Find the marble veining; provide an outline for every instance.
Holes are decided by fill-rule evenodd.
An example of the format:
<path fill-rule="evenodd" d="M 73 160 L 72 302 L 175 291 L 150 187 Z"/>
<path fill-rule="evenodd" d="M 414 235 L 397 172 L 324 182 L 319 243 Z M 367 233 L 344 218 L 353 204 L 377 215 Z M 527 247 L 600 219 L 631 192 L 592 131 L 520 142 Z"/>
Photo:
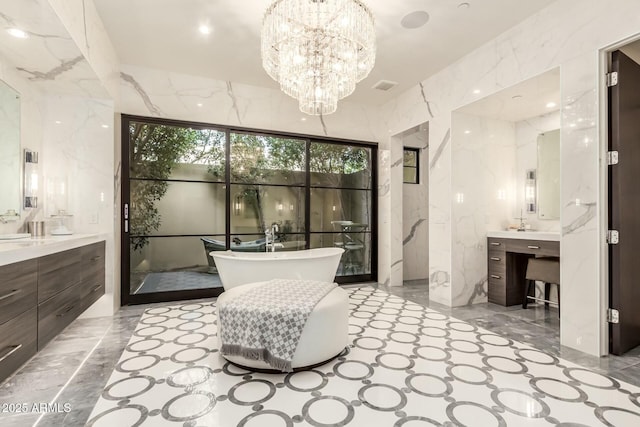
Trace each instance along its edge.
<path fill-rule="evenodd" d="M 63 73 L 69 71 L 74 68 L 75 65 L 85 60 L 82 54 L 74 58 L 62 61 L 60 65 L 57 66 L 46 72 L 36 71 L 32 71 L 21 67 L 17 67 L 18 70 L 26 73 L 30 75 L 29 80 L 53 80 Z"/>
<path fill-rule="evenodd" d="M 239 124 L 242 124 L 242 119 L 241 121 L 240 112 L 237 103 L 237 99 L 234 92 L 232 82 L 227 80 L 226 84 L 227 90 L 227 94 L 231 100 L 232 102 L 232 108 L 236 116 L 236 118 Z"/>
<path fill-rule="evenodd" d="M 427 220 L 424 219 L 418 219 L 413 225 L 412 223 L 411 229 L 409 233 L 404 239 L 403 241 L 403 245 L 407 245 L 409 242 L 413 240 L 416 234 L 417 228 Z"/>
<path fill-rule="evenodd" d="M 422 98 L 427 108 L 428 113 L 430 118 L 431 118 L 435 117 L 431 109 L 431 105 L 429 101 L 427 99 L 425 92 L 424 84 L 420 81 L 419 85 Z"/>
<path fill-rule="evenodd" d="M 162 111 L 151 100 L 150 96 L 146 93 L 144 89 L 135 79 L 132 75 L 121 72 L 120 75 L 122 80 L 130 84 L 133 88 L 139 95 L 147 109 L 151 114 L 155 116 L 159 116 L 163 115 Z"/>
<path fill-rule="evenodd" d="M 448 129 L 442 141 L 438 146 L 431 160 L 429 167 L 431 169 L 433 169 L 436 165 L 440 159 L 444 150 L 447 146 L 450 141 L 451 135 L 451 129 Z"/>
<path fill-rule="evenodd" d="M 577 206 L 584 207 L 584 213 L 579 216 L 575 218 L 567 225 L 563 226 L 562 231 L 563 235 L 566 235 L 578 232 L 587 225 L 593 220 L 594 220 L 597 214 L 597 202 L 584 202 L 580 201 L 579 204 L 574 201 L 568 204 L 568 206 Z"/>

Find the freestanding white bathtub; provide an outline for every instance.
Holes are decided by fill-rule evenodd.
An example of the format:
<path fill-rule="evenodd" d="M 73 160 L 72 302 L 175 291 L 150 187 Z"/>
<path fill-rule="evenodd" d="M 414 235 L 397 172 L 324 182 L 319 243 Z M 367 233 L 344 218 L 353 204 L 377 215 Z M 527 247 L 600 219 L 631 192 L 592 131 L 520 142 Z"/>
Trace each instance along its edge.
<path fill-rule="evenodd" d="M 278 278 L 287 279 L 300 279 L 333 282 L 336 274 L 340 259 L 344 250 L 340 248 L 317 248 L 297 251 L 269 252 L 247 252 L 219 251 L 209 252 L 215 261 L 222 284 L 225 290 L 238 286 L 250 283 L 265 281 Z"/>

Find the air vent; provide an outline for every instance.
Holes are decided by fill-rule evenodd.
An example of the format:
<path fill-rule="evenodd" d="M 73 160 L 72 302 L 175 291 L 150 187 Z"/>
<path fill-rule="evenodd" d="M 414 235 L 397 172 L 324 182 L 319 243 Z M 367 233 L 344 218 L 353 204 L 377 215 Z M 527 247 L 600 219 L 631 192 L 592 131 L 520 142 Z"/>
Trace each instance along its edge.
<path fill-rule="evenodd" d="M 379 90 L 383 91 L 387 91 L 394 87 L 399 83 L 397 82 L 385 80 L 381 80 L 374 85 L 373 84 L 373 88 Z"/>

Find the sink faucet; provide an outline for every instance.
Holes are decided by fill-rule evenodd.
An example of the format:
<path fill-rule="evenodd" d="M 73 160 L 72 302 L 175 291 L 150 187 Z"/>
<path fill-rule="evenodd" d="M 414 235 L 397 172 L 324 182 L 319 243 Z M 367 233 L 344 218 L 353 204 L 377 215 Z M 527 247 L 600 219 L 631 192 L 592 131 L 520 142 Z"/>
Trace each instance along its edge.
<path fill-rule="evenodd" d="M 518 232 L 522 232 L 526 231 L 526 226 L 524 221 L 523 212 L 521 208 L 521 214 L 519 218 L 520 220 L 520 224 L 517 230 Z"/>

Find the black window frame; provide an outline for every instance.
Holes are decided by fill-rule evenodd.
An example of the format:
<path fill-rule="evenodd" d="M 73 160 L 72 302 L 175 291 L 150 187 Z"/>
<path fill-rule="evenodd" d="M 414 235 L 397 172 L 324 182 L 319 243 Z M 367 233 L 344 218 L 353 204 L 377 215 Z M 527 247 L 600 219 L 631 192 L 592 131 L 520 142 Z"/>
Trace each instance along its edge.
<path fill-rule="evenodd" d="M 213 129 L 225 133 L 225 176 L 223 181 L 211 181 L 210 183 L 226 184 L 225 237 L 227 249 L 230 248 L 232 235 L 239 235 L 243 233 L 231 233 L 231 216 L 233 208 L 231 202 L 231 185 L 235 183 L 231 178 L 231 133 L 247 133 L 282 138 L 299 139 L 305 141 L 306 161 L 306 181 L 304 185 L 289 185 L 275 184 L 279 186 L 287 186 L 305 189 L 305 230 L 301 234 L 305 236 L 305 248 L 310 248 L 311 234 L 317 234 L 322 232 L 311 232 L 310 222 L 311 214 L 310 190 L 323 187 L 311 185 L 310 148 L 313 142 L 369 148 L 371 152 L 371 193 L 371 210 L 370 246 L 371 272 L 367 274 L 336 277 L 338 284 L 344 284 L 368 281 L 377 281 L 378 251 L 378 202 L 378 143 L 372 142 L 268 130 L 162 118 L 121 114 L 121 183 L 121 212 L 125 211 L 125 204 L 129 205 L 130 179 L 146 179 L 144 178 L 130 178 L 129 145 L 129 127 L 131 122 L 136 122 L 169 126 L 189 127 L 195 129 Z M 130 251 L 128 227 L 128 218 L 121 214 L 121 257 L 121 305 L 139 304 L 214 297 L 223 292 L 218 288 L 207 289 L 171 291 L 154 294 L 130 294 Z M 171 236 L 155 235 L 151 237 L 169 237 Z M 178 236 L 172 237 L 193 237 L 190 235 Z M 175 180 L 185 182 L 190 180 Z M 274 185 L 272 184 L 256 184 L 260 185 Z"/>
<path fill-rule="evenodd" d="M 420 148 L 416 147 L 409 147 L 405 146 L 403 149 L 403 184 L 420 184 Z M 404 164 L 404 156 L 405 152 L 411 152 L 415 153 L 416 162 L 416 166 L 408 166 Z M 406 168 L 415 169 L 415 182 L 411 181 L 404 181 L 404 169 Z"/>

